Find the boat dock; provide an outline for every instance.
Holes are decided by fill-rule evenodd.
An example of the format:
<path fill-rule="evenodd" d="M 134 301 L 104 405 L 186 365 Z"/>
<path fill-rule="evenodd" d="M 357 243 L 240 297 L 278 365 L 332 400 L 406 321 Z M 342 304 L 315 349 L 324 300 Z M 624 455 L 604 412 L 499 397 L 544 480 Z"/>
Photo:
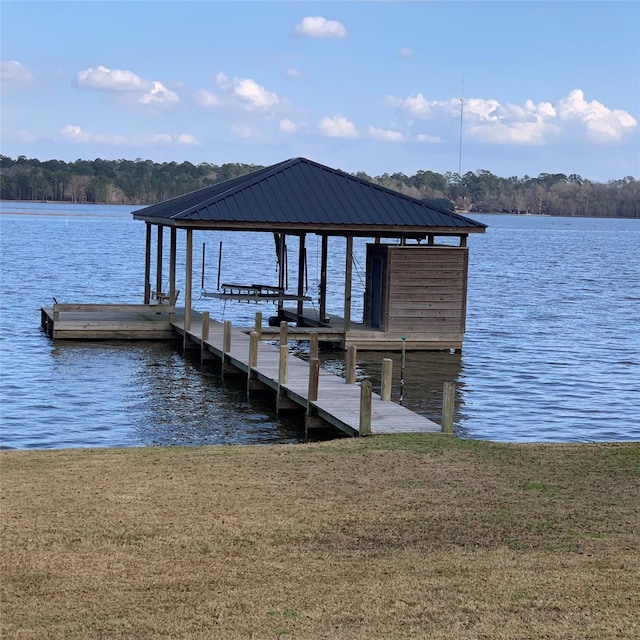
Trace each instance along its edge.
<path fill-rule="evenodd" d="M 201 360 L 212 360 L 224 375 L 242 376 L 247 380 L 247 394 L 267 391 L 275 395 L 277 412 L 295 410 L 304 412 L 306 429 L 330 425 L 351 436 L 375 434 L 436 433 L 441 431 L 441 426 L 372 391 L 370 382 L 356 383 L 353 375 L 343 378 L 320 368 L 318 359 L 304 360 L 288 352 L 288 340 L 332 341 L 337 339 L 335 329 L 292 327 L 289 333 L 269 328 L 260 329 L 257 322 L 253 330 L 232 327 L 230 322 L 221 323 L 210 319 L 208 313 L 192 312 L 187 330 L 184 311 L 171 305 L 56 305 L 41 310 L 42 329 L 52 338 L 85 339 L 166 339 L 172 337 L 182 337 L 185 348 L 200 349 Z M 351 368 L 355 370 L 354 357 Z"/>

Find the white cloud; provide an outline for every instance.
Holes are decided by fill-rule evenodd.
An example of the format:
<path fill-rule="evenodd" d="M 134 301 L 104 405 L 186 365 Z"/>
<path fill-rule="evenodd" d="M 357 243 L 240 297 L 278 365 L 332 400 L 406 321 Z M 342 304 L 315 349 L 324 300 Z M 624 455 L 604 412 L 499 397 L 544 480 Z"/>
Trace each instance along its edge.
<path fill-rule="evenodd" d="M 238 81 L 234 89 L 234 93 L 254 107 L 261 108 L 266 108 L 276 105 L 279 101 L 278 96 L 274 93 L 268 91 L 251 79 L 243 79 Z"/>
<path fill-rule="evenodd" d="M 580 130 L 591 140 L 597 142 L 616 142 L 638 125 L 637 121 L 627 112 L 620 110 L 612 110 L 597 101 L 586 102 L 582 90 L 574 90 L 554 104 L 547 101 L 536 104 L 528 99 L 523 105 L 503 104 L 494 99 L 468 98 L 464 100 L 464 136 L 477 141 L 501 144 L 539 145 Z M 449 126 L 461 116 L 461 100 L 454 98 L 444 101 L 428 100 L 420 92 L 405 98 L 386 96 L 385 103 L 411 119 L 430 120 Z"/>
<path fill-rule="evenodd" d="M 401 57 L 408 58 L 413 57 L 415 53 L 413 49 L 409 48 L 401 48 L 398 52 Z"/>
<path fill-rule="evenodd" d="M 220 98 L 215 94 L 208 90 L 202 89 L 195 92 L 194 96 L 194 100 L 196 104 L 205 109 L 213 109 L 222 106 L 222 102 Z"/>
<path fill-rule="evenodd" d="M 190 134 L 180 134 L 174 138 L 177 144 L 189 146 L 200 146 L 200 142 L 198 141 L 196 137 Z"/>
<path fill-rule="evenodd" d="M 387 96 L 385 102 L 391 106 L 395 107 L 401 111 L 404 111 L 414 117 L 425 119 L 429 118 L 432 114 L 432 105 L 437 104 L 437 103 L 427 101 L 421 93 L 417 93 L 404 99 L 396 98 L 392 96 Z"/>
<path fill-rule="evenodd" d="M 276 93 L 267 90 L 252 79 L 235 77 L 231 79 L 222 72 L 219 72 L 216 77 L 216 83 L 220 89 L 226 92 L 230 99 L 240 104 L 247 110 L 267 110 L 280 104 L 280 99 Z"/>
<path fill-rule="evenodd" d="M 67 125 L 60 131 L 61 137 L 69 141 L 78 142 L 94 142 L 94 136 L 88 132 L 84 132 L 79 126 L 75 125 Z"/>
<path fill-rule="evenodd" d="M 77 86 L 81 88 L 111 91 L 146 91 L 153 88 L 152 83 L 144 80 L 130 70 L 110 69 L 100 65 L 96 68 L 91 68 L 81 71 L 76 74 L 75 82 Z"/>
<path fill-rule="evenodd" d="M 300 78 L 301 76 L 300 71 L 297 69 L 293 68 L 289 68 L 284 71 L 284 75 L 291 78 Z"/>
<path fill-rule="evenodd" d="M 143 104 L 168 105 L 171 105 L 179 102 L 179 98 L 176 93 L 168 89 L 161 82 L 153 81 L 151 90 L 140 97 L 139 102 Z"/>
<path fill-rule="evenodd" d="M 441 138 L 437 136 L 432 136 L 424 134 L 419 134 L 416 136 L 416 140 L 421 143 L 432 144 L 436 144 L 442 142 Z"/>
<path fill-rule="evenodd" d="M 347 36 L 347 30 L 340 22 L 329 20 L 320 16 L 314 17 L 306 17 L 295 27 L 294 32 L 296 35 L 319 38 L 342 38 Z"/>
<path fill-rule="evenodd" d="M 298 130 L 298 126 L 292 121 L 286 118 L 285 118 L 280 121 L 279 126 L 280 131 L 287 133 L 293 133 Z"/>
<path fill-rule="evenodd" d="M 530 100 L 526 101 L 524 106 L 508 104 L 503 106 L 494 100 L 471 99 L 468 104 L 465 100 L 465 115 L 470 117 L 470 124 L 466 133 L 475 140 L 494 143 L 541 144 L 560 133 L 560 129 L 554 121 L 556 114 L 554 107 L 548 101 L 536 105 Z"/>
<path fill-rule="evenodd" d="M 397 131 L 391 130 L 386 130 L 373 127 L 369 125 L 368 132 L 369 136 L 376 139 L 385 141 L 396 142 L 404 142 L 405 138 L 403 134 Z"/>
<path fill-rule="evenodd" d="M 318 124 L 318 128 L 321 134 L 330 137 L 345 137 L 350 138 L 357 137 L 358 133 L 355 125 L 342 115 L 338 115 L 331 117 L 323 117 Z"/>
<path fill-rule="evenodd" d="M 627 112 L 620 110 L 612 110 L 595 100 L 588 102 L 584 99 L 584 94 L 582 90 L 577 89 L 572 91 L 557 103 L 558 117 L 563 121 L 578 122 L 585 126 L 587 135 L 592 140 L 598 142 L 610 142 L 620 140 L 625 134 L 638 125 L 637 121 Z"/>
<path fill-rule="evenodd" d="M 180 100 L 179 95 L 158 81 L 150 81 L 142 78 L 130 70 L 110 69 L 101 65 L 96 68 L 89 68 L 77 73 L 74 82 L 77 88 L 117 93 L 123 96 L 122 100 L 126 103 L 135 103 L 156 109 L 159 107 L 164 108 L 175 106 Z"/>
<path fill-rule="evenodd" d="M 200 145 L 199 141 L 192 134 L 180 134 L 176 136 L 167 133 L 149 134 L 142 134 L 134 136 L 126 136 L 118 134 L 107 134 L 95 133 L 83 130 L 80 126 L 68 124 L 60 130 L 60 137 L 67 142 L 82 144 L 99 144 L 119 146 L 144 146 L 167 145 Z"/>
<path fill-rule="evenodd" d="M 14 86 L 25 85 L 31 83 L 33 79 L 33 75 L 28 68 L 19 62 L 14 60 L 0 63 L 0 79 L 4 86 L 9 85 Z"/>

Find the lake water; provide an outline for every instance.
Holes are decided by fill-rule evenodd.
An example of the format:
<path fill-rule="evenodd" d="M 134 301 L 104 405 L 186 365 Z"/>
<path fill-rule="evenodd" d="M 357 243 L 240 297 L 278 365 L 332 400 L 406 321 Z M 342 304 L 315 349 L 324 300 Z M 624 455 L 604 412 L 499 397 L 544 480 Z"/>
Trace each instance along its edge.
<path fill-rule="evenodd" d="M 459 436 L 500 441 L 640 441 L 640 220 L 472 215 L 489 226 L 486 235 L 470 237 L 470 267 L 467 328 L 463 353 L 406 353 L 404 405 L 440 422 L 443 381 L 457 381 L 455 428 Z M 178 444 L 269 443 L 300 441 L 304 435 L 299 419 L 277 420 L 271 401 L 247 400 L 241 386 L 228 383 L 168 343 L 53 343 L 40 330 L 39 307 L 51 305 L 53 296 L 60 302 L 142 302 L 145 224 L 131 220 L 132 207 L 3 202 L 0 214 L 2 303 L 0 307 L 1 375 L 1 448 L 11 449 Z M 262 310 L 265 318 L 274 313 L 273 307 L 201 299 L 202 245 L 205 241 L 204 289 L 217 288 L 218 262 L 222 242 L 221 281 L 277 281 L 273 238 L 267 234 L 194 233 L 194 298 L 196 310 L 209 309 L 216 319 L 231 319 L 235 325 L 252 325 L 255 310 Z M 330 252 L 338 257 L 329 263 L 329 312 L 341 313 L 344 241 L 330 239 Z M 379 386 L 381 358 L 394 358 L 394 397 L 399 397 L 399 354 L 359 353 L 357 372 Z M 362 314 L 364 241 L 355 241 L 354 320 Z M 318 240 L 312 235 L 307 240 L 310 295 L 317 297 Z M 341 373 L 343 353 L 324 353 L 323 366 Z M 293 238 L 289 250 L 291 286 L 295 288 L 297 245 Z M 183 287 L 184 234 L 179 233 L 179 290 Z"/>

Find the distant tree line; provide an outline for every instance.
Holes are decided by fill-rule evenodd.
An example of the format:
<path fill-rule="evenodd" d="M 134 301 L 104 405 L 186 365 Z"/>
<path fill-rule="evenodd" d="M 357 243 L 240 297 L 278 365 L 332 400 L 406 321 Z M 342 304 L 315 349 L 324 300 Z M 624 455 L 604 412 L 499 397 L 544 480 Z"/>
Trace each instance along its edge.
<path fill-rule="evenodd" d="M 576 175 L 542 173 L 537 177 L 499 177 L 484 169 L 462 175 L 450 172 L 443 174 L 421 169 L 412 176 L 397 173 L 372 176 L 360 171 L 354 175 L 446 209 L 473 212 L 525 213 L 569 216 L 640 217 L 640 182 L 631 176 L 601 184 Z M 260 169 L 262 165 L 227 163 L 220 166 L 208 163 L 173 162 L 155 163 L 149 160 L 78 160 L 68 163 L 58 160 L 41 161 L 20 156 L 16 159 L 0 155 L 0 198 L 4 200 L 59 201 L 75 203 L 95 203 L 147 205 Z"/>

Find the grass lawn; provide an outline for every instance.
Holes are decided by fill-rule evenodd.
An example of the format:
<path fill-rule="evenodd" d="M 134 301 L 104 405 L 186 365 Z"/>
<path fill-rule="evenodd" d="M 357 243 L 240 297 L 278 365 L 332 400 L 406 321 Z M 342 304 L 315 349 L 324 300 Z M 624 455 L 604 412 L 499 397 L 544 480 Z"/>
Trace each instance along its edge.
<path fill-rule="evenodd" d="M 0 572 L 2 603 L 0 626 L 2 638 L 267 639 L 271 638 L 332 639 L 626 639 L 640 638 L 640 444 L 529 445 L 497 444 L 430 435 L 363 438 L 287 446 L 102 449 L 1 452 L 0 457 L 2 542 Z"/>

